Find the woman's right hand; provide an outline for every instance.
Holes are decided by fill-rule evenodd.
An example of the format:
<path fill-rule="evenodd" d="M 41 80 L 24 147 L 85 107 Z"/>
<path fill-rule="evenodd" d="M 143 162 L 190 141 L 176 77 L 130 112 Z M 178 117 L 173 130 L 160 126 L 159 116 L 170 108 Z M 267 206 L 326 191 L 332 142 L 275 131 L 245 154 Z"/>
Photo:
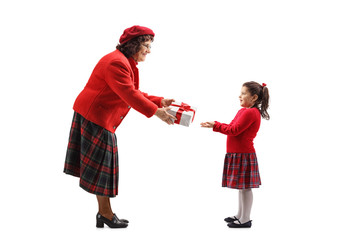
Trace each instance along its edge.
<path fill-rule="evenodd" d="M 165 122 L 170 125 L 173 125 L 175 120 L 177 120 L 176 117 L 173 116 L 166 111 L 170 109 L 170 107 L 165 107 L 167 108 L 158 108 L 155 114 L 158 117 Z"/>

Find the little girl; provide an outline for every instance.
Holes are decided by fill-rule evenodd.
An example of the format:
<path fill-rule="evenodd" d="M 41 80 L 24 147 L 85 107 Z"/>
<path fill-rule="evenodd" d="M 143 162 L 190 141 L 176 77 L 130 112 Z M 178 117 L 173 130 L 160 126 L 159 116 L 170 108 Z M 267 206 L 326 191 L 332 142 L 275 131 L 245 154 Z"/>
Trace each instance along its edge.
<path fill-rule="evenodd" d="M 253 199 L 252 188 L 258 188 L 261 182 L 255 150 L 253 145 L 253 141 L 260 127 L 261 117 L 269 120 L 270 116 L 267 112 L 269 100 L 269 93 L 265 83 L 261 84 L 251 81 L 243 84 L 241 91 L 241 95 L 239 96 L 241 108 L 236 115 L 230 124 L 226 124 L 217 122 L 202 122 L 201 126 L 207 128 L 213 128 L 213 131 L 222 133 L 227 135 L 227 152 L 225 158 L 222 183 L 222 186 L 237 189 L 239 189 L 239 209 L 237 215 L 232 217 L 228 217 L 224 219 L 228 224 L 229 228 L 250 228 L 252 224 L 250 219 L 250 215 Z"/>

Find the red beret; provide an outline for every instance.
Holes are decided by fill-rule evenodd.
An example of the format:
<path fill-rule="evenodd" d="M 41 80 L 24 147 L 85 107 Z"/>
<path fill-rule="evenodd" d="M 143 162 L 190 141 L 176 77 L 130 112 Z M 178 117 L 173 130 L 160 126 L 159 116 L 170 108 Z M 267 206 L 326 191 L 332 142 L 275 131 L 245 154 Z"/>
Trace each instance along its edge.
<path fill-rule="evenodd" d="M 150 29 L 149 28 L 136 25 L 129 28 L 125 29 L 119 40 L 120 44 L 123 44 L 132 39 L 139 36 L 144 35 L 151 35 L 155 36 L 155 33 Z"/>

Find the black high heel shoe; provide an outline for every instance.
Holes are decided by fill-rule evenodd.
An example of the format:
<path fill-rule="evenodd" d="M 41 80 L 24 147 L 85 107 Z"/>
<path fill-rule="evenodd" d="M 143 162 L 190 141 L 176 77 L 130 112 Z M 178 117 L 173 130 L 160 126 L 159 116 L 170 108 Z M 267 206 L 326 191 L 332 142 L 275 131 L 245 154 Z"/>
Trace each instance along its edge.
<path fill-rule="evenodd" d="M 104 217 L 100 214 L 98 213 L 96 216 L 96 227 L 99 228 L 103 228 L 104 226 L 104 222 L 108 227 L 113 228 L 125 228 L 129 225 L 127 223 L 119 220 L 115 214 L 113 216 L 112 220 L 110 220 Z"/>
<path fill-rule="evenodd" d="M 123 222 L 128 224 L 130 222 L 128 220 L 124 219 L 119 219 L 114 212 L 114 216 L 118 221 Z"/>

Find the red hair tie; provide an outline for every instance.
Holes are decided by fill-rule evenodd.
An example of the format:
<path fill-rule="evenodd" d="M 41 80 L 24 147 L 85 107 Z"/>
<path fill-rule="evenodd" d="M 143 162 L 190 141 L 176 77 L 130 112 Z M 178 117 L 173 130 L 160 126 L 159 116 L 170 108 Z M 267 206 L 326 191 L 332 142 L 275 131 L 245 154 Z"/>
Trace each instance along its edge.
<path fill-rule="evenodd" d="M 262 83 L 262 85 L 263 87 L 268 86 L 264 83 Z"/>

